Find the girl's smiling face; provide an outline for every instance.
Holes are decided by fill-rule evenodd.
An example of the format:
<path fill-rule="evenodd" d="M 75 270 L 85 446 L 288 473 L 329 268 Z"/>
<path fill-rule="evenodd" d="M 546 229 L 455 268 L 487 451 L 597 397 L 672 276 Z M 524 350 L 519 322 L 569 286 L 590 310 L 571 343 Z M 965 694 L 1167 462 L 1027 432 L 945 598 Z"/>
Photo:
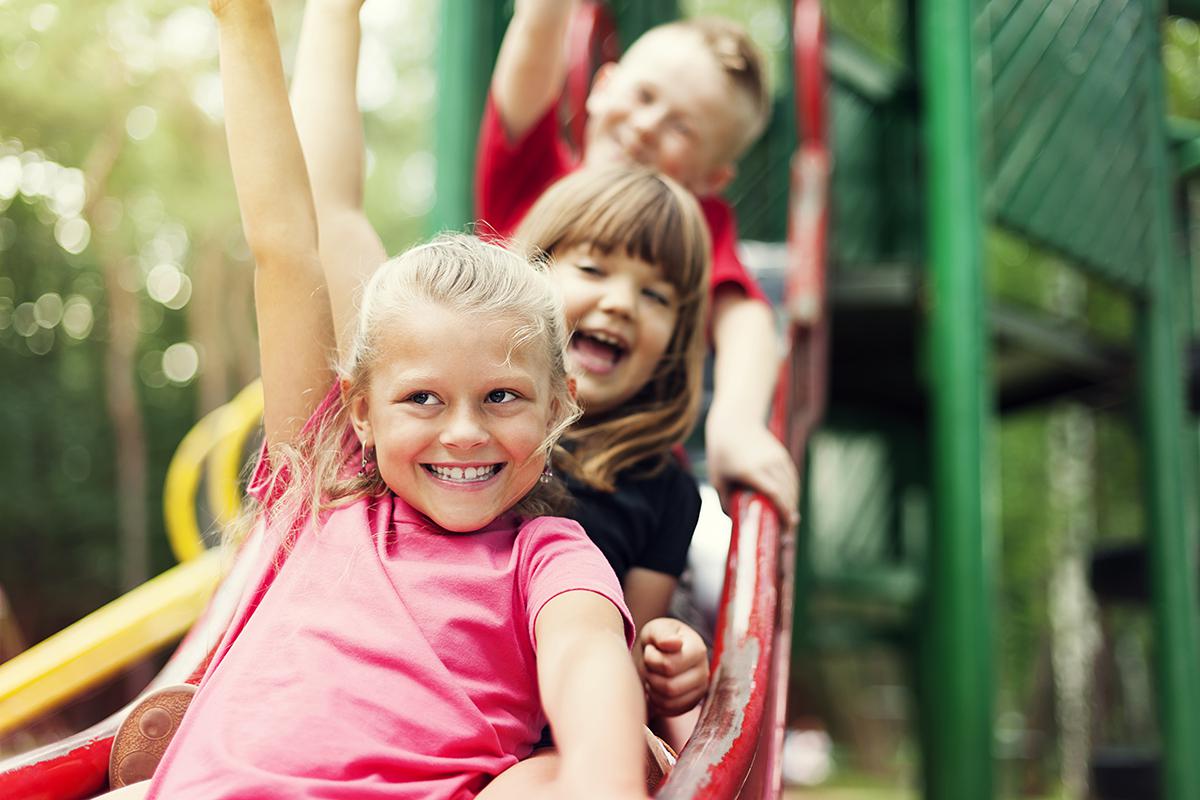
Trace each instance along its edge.
<path fill-rule="evenodd" d="M 455 313 L 436 303 L 415 302 L 388 325 L 366 394 L 354 400 L 351 411 L 357 433 L 366 447 L 375 449 L 375 460 L 383 480 L 394 493 L 448 531 L 469 532 L 481 529 L 514 506 L 535 486 L 546 460 L 540 449 L 553 424 L 550 378 L 545 359 L 530 345 L 513 348 L 514 319 Z"/>
<path fill-rule="evenodd" d="M 586 246 L 577 246 L 555 256 L 553 272 L 563 297 L 567 328 L 572 333 L 567 353 L 569 370 L 577 381 L 578 400 L 586 416 L 617 408 L 638 393 L 653 377 L 670 341 L 678 314 L 677 289 L 663 275 L 659 267 L 623 253 L 602 254 Z"/>

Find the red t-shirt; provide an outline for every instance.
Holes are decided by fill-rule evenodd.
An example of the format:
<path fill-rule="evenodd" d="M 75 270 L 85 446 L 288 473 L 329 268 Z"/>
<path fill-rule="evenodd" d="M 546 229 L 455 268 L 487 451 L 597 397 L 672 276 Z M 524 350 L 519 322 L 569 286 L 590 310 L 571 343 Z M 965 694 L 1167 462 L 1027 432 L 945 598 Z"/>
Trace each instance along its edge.
<path fill-rule="evenodd" d="M 476 213 L 484 231 L 491 230 L 502 237 L 511 235 L 535 201 L 551 184 L 578 168 L 579 164 L 571 155 L 558 133 L 555 106 L 551 108 L 520 140 L 510 142 L 492 98 L 489 94 L 480 129 L 475 177 Z M 698 198 L 712 238 L 713 254 L 710 288 L 714 296 L 719 287 L 735 286 L 751 298 L 766 302 L 765 295 L 737 256 L 737 232 L 735 216 L 728 203 L 719 197 Z"/>

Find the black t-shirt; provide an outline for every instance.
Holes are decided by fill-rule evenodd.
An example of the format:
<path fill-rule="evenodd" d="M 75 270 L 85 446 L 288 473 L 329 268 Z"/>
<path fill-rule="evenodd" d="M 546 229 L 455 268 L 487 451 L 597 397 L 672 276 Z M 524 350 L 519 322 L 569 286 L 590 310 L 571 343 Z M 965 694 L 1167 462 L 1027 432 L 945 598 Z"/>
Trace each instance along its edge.
<path fill-rule="evenodd" d="M 617 476 L 615 492 L 598 491 L 567 476 L 566 483 L 575 502 L 566 515 L 578 521 L 609 562 L 622 584 L 630 568 L 638 567 L 678 577 L 686 566 L 688 549 L 699 517 L 700 497 L 696 480 L 672 458 L 663 470 L 648 477 L 637 466 Z"/>

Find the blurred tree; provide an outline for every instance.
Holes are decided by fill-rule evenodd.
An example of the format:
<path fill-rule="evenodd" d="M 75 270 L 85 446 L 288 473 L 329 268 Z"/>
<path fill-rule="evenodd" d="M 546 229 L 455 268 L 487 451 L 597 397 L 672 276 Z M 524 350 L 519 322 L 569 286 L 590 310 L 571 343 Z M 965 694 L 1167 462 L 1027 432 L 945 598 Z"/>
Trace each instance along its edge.
<path fill-rule="evenodd" d="M 161 489 L 167 463 L 184 433 L 201 414 L 223 402 L 258 373 L 251 299 L 252 270 L 241 234 L 224 145 L 215 32 L 206 4 L 169 0 L 123 0 L 102 4 L 48 0 L 0 1 L 0 368 L 4 389 L 0 402 L 0 585 L 7 591 L 26 640 L 37 641 L 170 564 L 161 514 Z M 369 146 L 368 209 L 390 248 L 399 249 L 419 236 L 433 195 L 429 126 L 436 83 L 431 66 L 437 4 L 374 4 L 364 10 L 364 44 L 359 96 L 365 110 Z M 276 9 L 289 64 L 303 5 L 285 4 Z"/>

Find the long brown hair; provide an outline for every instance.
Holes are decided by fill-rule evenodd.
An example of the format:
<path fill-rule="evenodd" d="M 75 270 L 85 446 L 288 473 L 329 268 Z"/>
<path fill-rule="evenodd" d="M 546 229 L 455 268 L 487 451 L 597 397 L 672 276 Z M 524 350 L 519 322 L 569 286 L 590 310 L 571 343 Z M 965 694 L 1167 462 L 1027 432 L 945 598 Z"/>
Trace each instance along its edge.
<path fill-rule="evenodd" d="M 619 408 L 587 416 L 562 436 L 571 456 L 559 465 L 591 485 L 612 492 L 617 474 L 649 459 L 650 472 L 663 466 L 671 447 L 684 441 L 696 422 L 700 404 L 711 249 L 707 226 L 695 197 L 671 179 L 644 168 L 608 167 L 580 169 L 551 186 L 533 206 L 514 235 L 516 240 L 551 257 L 581 245 L 606 256 L 618 252 L 656 266 L 677 291 L 678 314 L 668 345 L 649 382 Z"/>

